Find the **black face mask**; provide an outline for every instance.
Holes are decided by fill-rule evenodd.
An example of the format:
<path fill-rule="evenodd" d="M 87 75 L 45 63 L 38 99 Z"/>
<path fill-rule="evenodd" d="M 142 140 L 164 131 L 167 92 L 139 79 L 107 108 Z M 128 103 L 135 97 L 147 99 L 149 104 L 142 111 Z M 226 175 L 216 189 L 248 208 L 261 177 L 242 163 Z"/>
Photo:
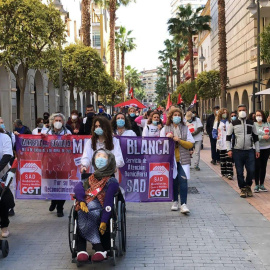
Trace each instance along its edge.
<path fill-rule="evenodd" d="M 96 114 L 94 112 L 91 112 L 86 115 L 89 119 L 90 118 L 92 117 Z"/>
<path fill-rule="evenodd" d="M 44 120 L 48 120 L 49 118 L 49 116 L 48 115 L 44 115 Z"/>

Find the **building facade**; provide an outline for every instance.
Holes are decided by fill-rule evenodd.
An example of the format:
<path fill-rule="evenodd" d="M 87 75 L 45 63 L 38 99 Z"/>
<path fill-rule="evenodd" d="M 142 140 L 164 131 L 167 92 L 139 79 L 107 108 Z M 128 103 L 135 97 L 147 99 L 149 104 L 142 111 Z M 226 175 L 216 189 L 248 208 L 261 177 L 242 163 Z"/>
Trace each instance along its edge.
<path fill-rule="evenodd" d="M 155 94 L 156 88 L 156 82 L 158 78 L 157 71 L 157 69 L 152 69 L 154 70 L 143 70 L 141 73 L 140 80 L 141 78 L 144 87 L 146 96 L 143 101 L 143 104 L 148 107 L 151 107 L 156 105 L 156 101 L 155 103 L 156 97 L 156 92 Z"/>
<path fill-rule="evenodd" d="M 61 94 L 49 79 L 47 70 L 38 70 L 30 69 L 27 75 L 27 83 L 24 96 L 24 101 L 23 122 L 31 129 L 35 128 L 35 121 L 38 117 L 42 117 L 44 112 L 53 113 L 60 110 L 64 112 L 67 117 L 72 109 L 77 109 L 84 114 L 86 105 L 90 103 L 96 105 L 97 98 L 95 94 L 91 94 L 88 92 L 79 92 L 75 89 L 71 92 L 65 85 L 63 93 L 64 97 L 63 108 L 60 107 Z M 13 74 L 2 65 L 0 68 L 0 116 L 4 119 L 7 130 L 13 130 L 13 121 L 21 116 L 20 107 L 20 90 L 17 85 L 16 80 Z M 91 37 L 92 45 L 100 54 L 103 59 L 105 58 L 106 69 L 109 69 L 109 52 L 108 48 L 109 32 L 109 18 L 107 10 L 99 8 L 91 3 Z M 65 46 L 82 40 L 81 31 L 81 0 L 54 0 L 55 7 L 62 11 L 61 16 L 66 25 L 67 37 Z M 16 69 L 18 74 L 22 73 L 22 69 L 19 65 Z M 44 3 L 48 2 L 43 0 Z"/>

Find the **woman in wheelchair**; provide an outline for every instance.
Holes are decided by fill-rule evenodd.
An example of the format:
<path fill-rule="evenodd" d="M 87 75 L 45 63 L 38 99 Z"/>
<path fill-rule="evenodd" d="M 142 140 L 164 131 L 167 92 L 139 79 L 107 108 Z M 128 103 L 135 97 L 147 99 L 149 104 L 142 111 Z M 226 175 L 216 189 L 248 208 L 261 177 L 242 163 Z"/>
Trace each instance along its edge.
<path fill-rule="evenodd" d="M 106 230 L 108 222 L 111 216 L 114 200 L 114 196 L 119 187 L 118 181 L 114 177 L 116 166 L 115 156 L 109 151 L 102 148 L 94 152 L 92 162 L 95 172 L 84 182 L 79 182 L 75 187 L 74 191 L 77 202 L 76 209 L 78 212 L 78 227 L 80 236 L 78 240 L 78 245 L 77 262 L 89 261 L 89 256 L 86 250 L 86 240 L 92 244 L 95 253 L 91 258 L 92 261 L 102 261 L 107 258 L 107 253 L 102 242 L 102 238 Z"/>

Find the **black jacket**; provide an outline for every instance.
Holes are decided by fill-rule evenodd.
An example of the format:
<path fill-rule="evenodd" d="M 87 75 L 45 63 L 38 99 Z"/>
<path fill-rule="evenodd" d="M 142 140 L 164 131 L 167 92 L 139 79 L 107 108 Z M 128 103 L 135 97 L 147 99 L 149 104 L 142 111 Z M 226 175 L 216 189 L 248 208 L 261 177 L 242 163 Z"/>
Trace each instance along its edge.
<path fill-rule="evenodd" d="M 141 136 L 141 130 L 140 128 L 135 121 L 135 119 L 138 117 L 134 116 L 136 117 L 130 117 L 132 116 L 128 115 L 128 119 L 129 119 L 132 126 L 132 130 L 136 133 L 137 136 Z"/>
<path fill-rule="evenodd" d="M 89 114 L 86 118 L 85 116 L 81 122 L 79 131 L 79 135 L 91 135 L 92 126 L 93 120 L 95 116 L 95 114 Z"/>
<path fill-rule="evenodd" d="M 213 114 L 211 114 L 207 119 L 206 129 L 207 133 L 209 136 L 210 137 L 212 138 L 212 132 L 215 119 L 215 115 Z"/>

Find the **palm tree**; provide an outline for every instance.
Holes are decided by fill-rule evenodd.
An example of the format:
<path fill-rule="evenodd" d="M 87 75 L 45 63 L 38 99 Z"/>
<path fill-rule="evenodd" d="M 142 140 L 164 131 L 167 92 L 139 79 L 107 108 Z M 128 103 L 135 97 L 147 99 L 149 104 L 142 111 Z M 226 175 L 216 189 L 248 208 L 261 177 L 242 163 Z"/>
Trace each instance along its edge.
<path fill-rule="evenodd" d="M 218 0 L 218 32 L 219 52 L 219 60 L 220 74 L 221 94 L 221 106 L 225 108 L 227 107 L 226 99 L 227 77 L 227 56 L 226 35 L 226 27 L 225 6 L 225 0 Z"/>
<path fill-rule="evenodd" d="M 119 74 L 120 74 L 120 40 L 117 35 L 117 33 L 115 33 L 115 43 L 116 59 L 116 73 Z"/>
<path fill-rule="evenodd" d="M 119 47 L 121 54 L 121 80 L 124 84 L 125 80 L 125 53 L 133 50 L 136 48 L 136 44 L 134 42 L 134 38 L 130 37 L 132 31 L 127 31 L 125 27 L 121 26 L 118 32 L 116 32 L 116 37 L 119 41 Z"/>
<path fill-rule="evenodd" d="M 129 3 L 136 0 L 108 0 L 105 2 L 108 2 L 110 18 L 110 42 L 109 40 L 110 48 L 110 72 L 112 77 L 115 78 L 115 30 L 116 12 L 117 8 L 121 5 L 127 6 Z"/>
<path fill-rule="evenodd" d="M 86 46 L 91 46 L 91 39 L 90 34 L 91 22 L 90 5 L 90 0 L 82 0 L 82 4 L 81 2 L 82 8 L 82 28 L 83 44 Z"/>
<path fill-rule="evenodd" d="M 175 18 L 169 19 L 168 24 L 168 29 L 170 34 L 173 35 L 181 34 L 183 36 L 187 37 L 190 61 L 190 65 L 191 81 L 195 80 L 194 66 L 193 45 L 193 41 L 192 37 L 203 31 L 208 30 L 210 32 L 211 28 L 209 24 L 211 20 L 211 16 L 206 15 L 204 16 L 199 15 L 203 8 L 204 7 L 198 8 L 193 12 L 191 5 L 189 4 L 185 6 L 179 6 L 178 11 Z"/>
<path fill-rule="evenodd" d="M 142 88 L 143 86 L 142 79 L 141 81 L 140 74 L 137 69 L 133 68 L 129 65 L 125 67 L 125 81 L 129 91 L 132 87 L 135 88 Z"/>

